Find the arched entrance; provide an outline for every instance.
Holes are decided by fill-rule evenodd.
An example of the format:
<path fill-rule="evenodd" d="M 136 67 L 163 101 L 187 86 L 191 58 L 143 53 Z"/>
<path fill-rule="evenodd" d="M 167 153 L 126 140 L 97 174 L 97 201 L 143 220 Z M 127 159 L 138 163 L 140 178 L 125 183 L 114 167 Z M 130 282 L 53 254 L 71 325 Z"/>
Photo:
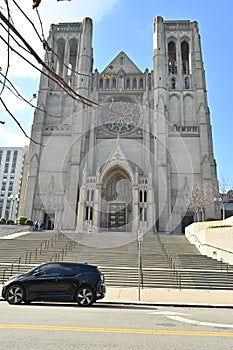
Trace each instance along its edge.
<path fill-rule="evenodd" d="M 128 174 L 122 167 L 116 166 L 108 171 L 105 175 L 102 181 L 101 192 L 101 198 L 100 227 L 102 230 L 105 229 L 112 231 L 126 232 L 131 230 L 132 212 L 132 182 Z"/>

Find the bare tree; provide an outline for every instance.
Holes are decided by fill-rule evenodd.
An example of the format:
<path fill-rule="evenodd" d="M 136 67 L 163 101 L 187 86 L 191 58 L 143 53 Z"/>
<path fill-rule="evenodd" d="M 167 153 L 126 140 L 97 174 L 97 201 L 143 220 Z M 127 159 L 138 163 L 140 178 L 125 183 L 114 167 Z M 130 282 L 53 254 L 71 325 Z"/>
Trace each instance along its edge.
<path fill-rule="evenodd" d="M 220 181 L 219 186 L 220 191 L 219 196 L 215 199 L 221 204 L 222 204 L 222 218 L 224 221 L 225 217 L 225 206 L 226 204 L 232 196 L 233 189 L 233 185 L 229 178 L 222 176 Z"/>
<path fill-rule="evenodd" d="M 212 184 L 204 182 L 203 180 L 199 180 L 195 182 L 195 183 L 189 199 L 190 203 L 189 208 L 195 213 L 197 221 L 201 221 L 205 219 L 205 208 L 214 203 L 214 196 L 215 190 L 212 185 Z"/>

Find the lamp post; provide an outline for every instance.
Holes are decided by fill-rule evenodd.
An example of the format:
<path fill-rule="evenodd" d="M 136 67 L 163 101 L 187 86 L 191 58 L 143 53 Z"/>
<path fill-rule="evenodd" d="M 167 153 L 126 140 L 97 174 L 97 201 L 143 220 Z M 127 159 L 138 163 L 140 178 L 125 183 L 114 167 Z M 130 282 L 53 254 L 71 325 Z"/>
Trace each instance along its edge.
<path fill-rule="evenodd" d="M 222 220 L 225 220 L 225 204 L 224 200 L 220 197 L 216 198 L 214 198 L 214 201 L 217 202 L 222 205 L 223 212 L 222 215 Z"/>

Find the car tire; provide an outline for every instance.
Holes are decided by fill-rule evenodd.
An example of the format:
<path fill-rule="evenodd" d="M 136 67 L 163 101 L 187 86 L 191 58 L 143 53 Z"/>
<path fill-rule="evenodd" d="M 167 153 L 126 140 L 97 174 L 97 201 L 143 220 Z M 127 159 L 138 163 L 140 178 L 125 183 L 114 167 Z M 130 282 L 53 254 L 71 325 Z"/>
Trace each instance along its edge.
<path fill-rule="evenodd" d="M 96 299 L 94 290 L 91 287 L 87 286 L 81 286 L 76 293 L 76 297 L 75 298 L 78 304 L 78 305 L 83 306 L 90 306 L 94 303 Z"/>
<path fill-rule="evenodd" d="M 16 284 L 11 286 L 10 286 L 7 291 L 6 297 L 6 301 L 10 304 L 19 304 L 25 300 L 25 291 L 23 287 L 20 285 Z"/>

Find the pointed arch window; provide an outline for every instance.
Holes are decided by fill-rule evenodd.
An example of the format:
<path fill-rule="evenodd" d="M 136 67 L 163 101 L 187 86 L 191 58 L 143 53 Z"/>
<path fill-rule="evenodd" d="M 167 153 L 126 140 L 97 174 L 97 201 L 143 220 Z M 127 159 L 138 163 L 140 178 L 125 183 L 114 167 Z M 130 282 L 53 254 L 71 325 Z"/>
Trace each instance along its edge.
<path fill-rule="evenodd" d="M 176 81 L 175 77 L 172 77 L 171 80 L 171 89 L 176 89 Z"/>
<path fill-rule="evenodd" d="M 69 43 L 70 48 L 69 55 L 69 66 L 70 66 L 72 70 L 67 73 L 70 75 L 74 75 L 74 71 L 76 67 L 77 55 L 77 50 L 78 44 L 76 39 L 71 39 Z"/>
<path fill-rule="evenodd" d="M 139 202 L 143 202 L 143 193 L 141 189 L 139 192 Z"/>
<path fill-rule="evenodd" d="M 135 77 L 133 80 L 133 89 L 137 89 L 137 81 Z"/>
<path fill-rule="evenodd" d="M 140 78 L 139 85 L 139 89 L 143 89 L 143 78 Z"/>
<path fill-rule="evenodd" d="M 182 70 L 183 74 L 189 74 L 189 45 L 187 41 L 183 41 L 181 44 L 181 50 L 182 66 Z"/>
<path fill-rule="evenodd" d="M 150 91 L 152 87 L 152 83 L 151 74 L 149 74 L 148 79 L 148 87 Z"/>
<path fill-rule="evenodd" d="M 126 89 L 130 89 L 130 78 L 127 78 L 126 83 Z"/>
<path fill-rule="evenodd" d="M 99 82 L 99 88 L 102 89 L 103 89 L 103 79 L 101 78 Z"/>
<path fill-rule="evenodd" d="M 59 39 L 57 42 L 57 56 L 56 69 L 56 73 L 61 76 L 63 73 L 64 62 L 65 54 L 65 41 L 63 39 Z"/>
<path fill-rule="evenodd" d="M 109 79 L 107 77 L 106 82 L 106 86 L 105 84 L 107 90 L 108 88 L 109 90 Z"/>
<path fill-rule="evenodd" d="M 176 56 L 176 45 L 174 41 L 170 41 L 168 44 L 168 74 L 177 74 Z"/>
<path fill-rule="evenodd" d="M 112 88 L 115 89 L 116 89 L 116 80 L 117 79 L 113 78 L 112 83 Z"/>
<path fill-rule="evenodd" d="M 189 77 L 185 77 L 185 89 L 189 89 L 190 88 Z"/>

